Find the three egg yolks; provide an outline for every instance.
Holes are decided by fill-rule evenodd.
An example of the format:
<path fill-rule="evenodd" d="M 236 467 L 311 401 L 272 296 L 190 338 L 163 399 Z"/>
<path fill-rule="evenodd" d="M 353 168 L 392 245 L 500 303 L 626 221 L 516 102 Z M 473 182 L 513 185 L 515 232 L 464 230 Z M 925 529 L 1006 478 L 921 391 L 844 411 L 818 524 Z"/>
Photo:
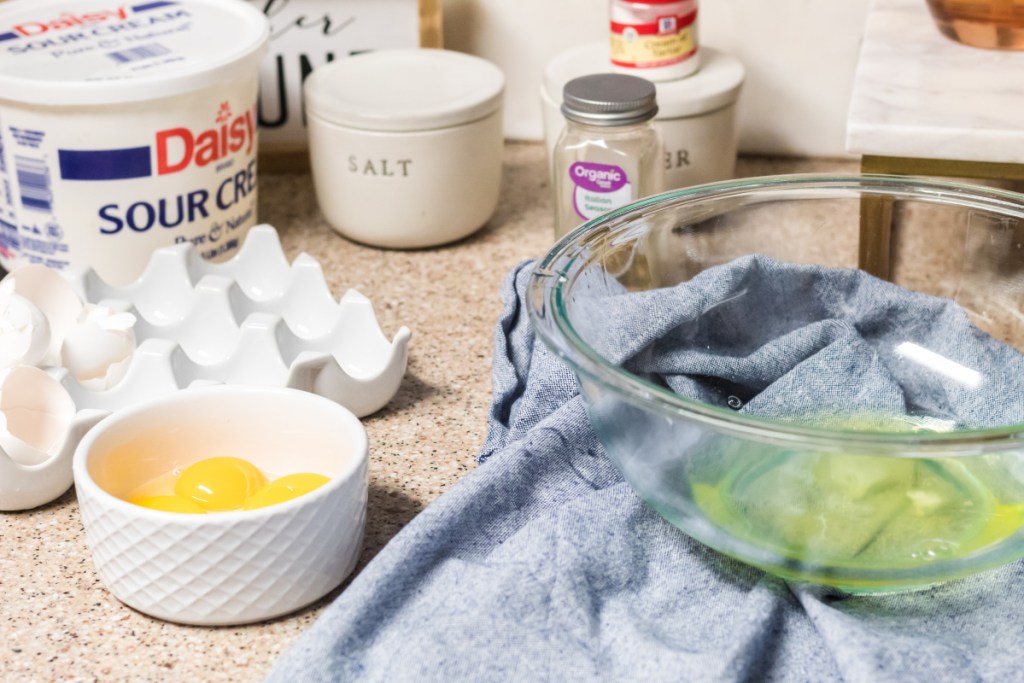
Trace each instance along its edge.
<path fill-rule="evenodd" d="M 290 474 L 270 480 L 256 467 L 244 459 L 233 457 L 215 457 L 199 461 L 185 468 L 173 481 L 173 491 L 155 493 L 153 485 L 144 486 L 145 494 L 128 496 L 129 502 L 147 508 L 170 512 L 192 514 L 261 508 L 291 500 L 316 489 L 329 481 L 327 476 L 309 473 Z"/>

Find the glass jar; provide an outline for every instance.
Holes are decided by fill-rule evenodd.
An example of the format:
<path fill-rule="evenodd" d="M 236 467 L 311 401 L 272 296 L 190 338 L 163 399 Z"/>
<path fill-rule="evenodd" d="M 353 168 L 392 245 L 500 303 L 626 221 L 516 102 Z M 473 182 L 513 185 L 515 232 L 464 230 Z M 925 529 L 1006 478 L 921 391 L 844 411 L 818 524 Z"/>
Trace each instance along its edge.
<path fill-rule="evenodd" d="M 651 121 L 658 111 L 654 84 L 644 79 L 621 74 L 594 74 L 573 79 L 564 85 L 562 111 L 567 125 L 556 143 L 553 157 L 555 205 L 555 236 L 560 237 L 582 223 L 662 190 L 662 142 Z"/>

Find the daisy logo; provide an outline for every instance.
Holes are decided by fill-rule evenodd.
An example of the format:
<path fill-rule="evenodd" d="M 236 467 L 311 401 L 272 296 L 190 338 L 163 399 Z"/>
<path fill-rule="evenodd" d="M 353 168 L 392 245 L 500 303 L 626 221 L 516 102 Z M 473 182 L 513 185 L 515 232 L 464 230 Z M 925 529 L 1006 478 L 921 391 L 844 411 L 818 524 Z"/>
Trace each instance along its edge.
<path fill-rule="evenodd" d="M 179 172 L 192 165 L 204 167 L 242 150 L 248 155 L 253 149 L 255 133 L 255 124 L 252 110 L 235 116 L 229 103 L 225 101 L 220 103 L 215 115 L 215 126 L 198 132 L 183 127 L 169 128 L 156 133 L 156 148 L 157 174 L 162 175 Z"/>
<path fill-rule="evenodd" d="M 229 102 L 225 101 L 220 104 L 215 121 L 218 124 L 223 124 L 231 120 L 231 108 Z"/>

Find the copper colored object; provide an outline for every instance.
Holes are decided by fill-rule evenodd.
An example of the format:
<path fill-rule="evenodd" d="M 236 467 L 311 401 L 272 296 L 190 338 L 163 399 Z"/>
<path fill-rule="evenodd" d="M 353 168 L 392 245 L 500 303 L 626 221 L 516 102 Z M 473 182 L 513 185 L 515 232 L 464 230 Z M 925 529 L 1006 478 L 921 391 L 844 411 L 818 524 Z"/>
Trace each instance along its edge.
<path fill-rule="evenodd" d="M 940 31 L 949 38 L 968 46 L 993 49 L 1016 50 L 1024 49 L 1024 0 L 927 0 L 927 4 Z"/>

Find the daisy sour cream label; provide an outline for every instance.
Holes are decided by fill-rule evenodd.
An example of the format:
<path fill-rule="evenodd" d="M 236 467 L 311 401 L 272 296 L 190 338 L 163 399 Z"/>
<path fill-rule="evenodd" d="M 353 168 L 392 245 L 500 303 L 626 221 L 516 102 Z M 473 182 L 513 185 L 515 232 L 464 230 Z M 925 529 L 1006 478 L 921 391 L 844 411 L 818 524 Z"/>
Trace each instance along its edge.
<path fill-rule="evenodd" d="M 256 218 L 256 105 L 259 59 L 265 49 L 267 28 L 264 16 L 242 3 L 206 0 L 105 3 L 100 0 L 28 2 L 24 0 L 0 4 L 0 263 L 8 268 L 24 263 L 42 263 L 55 268 L 91 267 L 113 284 L 135 279 L 155 248 L 177 243 L 193 243 L 205 258 L 230 257 Z"/>

